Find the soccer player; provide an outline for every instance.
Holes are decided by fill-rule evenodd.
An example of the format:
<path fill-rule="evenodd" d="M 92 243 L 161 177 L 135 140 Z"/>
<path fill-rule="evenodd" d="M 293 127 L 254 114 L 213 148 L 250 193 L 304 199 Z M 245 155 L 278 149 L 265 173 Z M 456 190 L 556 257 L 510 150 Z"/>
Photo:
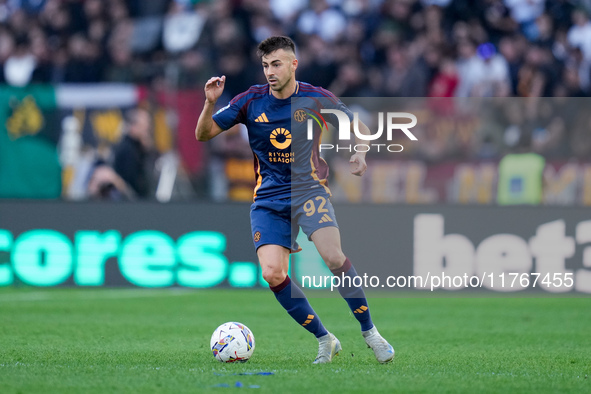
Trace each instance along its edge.
<path fill-rule="evenodd" d="M 354 115 L 343 103 L 327 90 L 296 80 L 295 74 L 298 64 L 293 41 L 289 37 L 275 36 L 262 41 L 257 48 L 268 84 L 254 86 L 233 98 L 227 106 L 213 114 L 213 109 L 224 88 L 225 76 L 210 78 L 205 85 L 205 102 L 196 127 L 196 136 L 199 141 L 207 141 L 238 123 L 246 124 L 255 162 L 256 186 L 250 214 L 253 240 L 264 278 L 280 303 L 297 323 L 316 336 L 320 346 L 314 364 L 331 362 L 334 355 L 342 349 L 339 340 L 325 328 L 300 288 L 288 277 L 289 254 L 300 250 L 295 239 L 300 227 L 314 244 L 326 264 L 335 275 L 352 279 L 358 275 L 350 260 L 342 253 L 340 235 L 330 198 L 330 190 L 326 187 L 327 165 L 319 156 L 319 129 L 316 138 L 308 142 L 305 138 L 291 138 L 305 133 L 305 113 L 292 107 L 291 98 L 299 98 L 344 112 L 352 120 Z M 362 335 L 380 363 L 385 363 L 394 359 L 394 349 L 378 332 L 372 321 L 368 304 L 363 289 L 352 285 L 345 280 L 338 290 L 361 325 Z M 353 174 L 361 176 L 367 169 L 364 153 L 355 153 L 350 160 Z M 369 134 L 367 127 L 360 122 L 360 132 Z"/>

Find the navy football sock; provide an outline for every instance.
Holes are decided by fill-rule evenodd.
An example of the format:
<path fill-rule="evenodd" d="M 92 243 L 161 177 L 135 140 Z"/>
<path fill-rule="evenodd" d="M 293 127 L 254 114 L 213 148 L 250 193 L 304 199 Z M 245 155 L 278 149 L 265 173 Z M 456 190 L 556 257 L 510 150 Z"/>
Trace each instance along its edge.
<path fill-rule="evenodd" d="M 304 294 L 298 286 L 287 276 L 285 280 L 280 285 L 269 288 L 274 292 L 275 296 L 279 302 L 293 319 L 318 338 L 329 334 L 312 308 Z"/>
<path fill-rule="evenodd" d="M 362 286 L 354 286 L 353 278 L 359 277 L 355 269 L 347 257 L 343 265 L 343 266 L 335 270 L 331 270 L 333 274 L 341 279 L 341 283 L 338 287 L 338 291 L 348 304 L 351 310 L 361 325 L 361 330 L 366 331 L 370 329 L 374 326 L 371 317 L 367 301 Z M 357 283 L 361 283 L 361 280 L 357 279 Z"/>

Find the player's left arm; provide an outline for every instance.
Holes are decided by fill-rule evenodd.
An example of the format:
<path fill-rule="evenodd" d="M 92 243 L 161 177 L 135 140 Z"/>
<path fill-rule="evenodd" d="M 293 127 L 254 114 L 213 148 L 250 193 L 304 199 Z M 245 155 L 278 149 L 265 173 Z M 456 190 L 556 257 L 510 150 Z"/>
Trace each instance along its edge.
<path fill-rule="evenodd" d="M 357 152 L 351 156 L 350 161 L 351 167 L 350 167 L 352 175 L 362 176 L 366 172 L 367 168 L 367 164 L 365 158 L 367 152 Z M 358 124 L 360 133 L 366 135 L 372 134 L 369 129 L 363 122 L 359 121 Z M 365 144 L 365 141 L 359 138 L 355 134 L 355 139 L 357 144 Z M 352 121 L 350 125 L 350 130 L 354 130 L 354 122 Z"/>
<path fill-rule="evenodd" d="M 357 152 L 352 155 L 349 161 L 350 163 L 350 170 L 353 175 L 361 176 L 367 171 L 367 164 L 365 158 L 367 152 Z M 356 123 L 354 119 L 354 115 L 344 103 L 330 92 L 326 91 L 333 100 L 326 103 L 331 107 L 347 114 L 350 121 L 349 129 L 353 132 Z M 368 127 L 360 120 L 357 122 L 359 134 L 370 135 L 371 133 Z M 355 135 L 356 144 L 365 144 L 365 141 L 359 138 Z"/>

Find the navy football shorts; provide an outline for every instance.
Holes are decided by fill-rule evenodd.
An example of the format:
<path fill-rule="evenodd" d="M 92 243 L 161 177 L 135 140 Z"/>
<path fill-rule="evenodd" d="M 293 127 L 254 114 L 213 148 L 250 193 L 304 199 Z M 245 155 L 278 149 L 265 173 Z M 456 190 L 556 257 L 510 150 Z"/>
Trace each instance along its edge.
<path fill-rule="evenodd" d="M 333 226 L 338 228 L 333 206 L 327 196 L 319 195 L 295 199 L 292 207 L 292 198 L 273 200 L 262 200 L 256 201 L 252 204 L 250 213 L 252 234 L 255 250 L 263 245 L 272 244 L 283 246 L 293 252 L 301 250 L 296 241 L 300 227 L 309 239 L 313 233 L 320 228 Z"/>

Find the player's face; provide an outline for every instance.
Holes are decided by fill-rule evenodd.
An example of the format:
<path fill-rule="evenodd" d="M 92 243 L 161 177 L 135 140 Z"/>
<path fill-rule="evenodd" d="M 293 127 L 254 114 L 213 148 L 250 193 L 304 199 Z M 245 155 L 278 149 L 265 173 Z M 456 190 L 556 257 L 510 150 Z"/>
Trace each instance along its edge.
<path fill-rule="evenodd" d="M 272 90 L 277 92 L 281 92 L 292 84 L 294 83 L 294 74 L 298 62 L 294 54 L 290 51 L 286 51 L 281 48 L 262 57 L 263 70 L 266 78 Z"/>

